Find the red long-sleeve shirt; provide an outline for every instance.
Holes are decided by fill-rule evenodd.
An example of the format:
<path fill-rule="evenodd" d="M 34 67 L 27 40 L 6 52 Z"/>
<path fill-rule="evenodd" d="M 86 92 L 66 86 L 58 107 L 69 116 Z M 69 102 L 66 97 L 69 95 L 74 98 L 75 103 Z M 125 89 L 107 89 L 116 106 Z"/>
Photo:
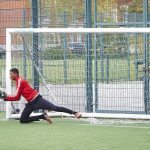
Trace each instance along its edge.
<path fill-rule="evenodd" d="M 30 86 L 28 82 L 19 76 L 15 79 L 16 83 L 16 90 L 17 88 L 16 93 L 14 96 L 6 96 L 5 100 L 8 101 L 19 101 L 21 96 L 22 96 L 29 102 L 33 100 L 39 93 L 39 92 L 35 90 Z"/>

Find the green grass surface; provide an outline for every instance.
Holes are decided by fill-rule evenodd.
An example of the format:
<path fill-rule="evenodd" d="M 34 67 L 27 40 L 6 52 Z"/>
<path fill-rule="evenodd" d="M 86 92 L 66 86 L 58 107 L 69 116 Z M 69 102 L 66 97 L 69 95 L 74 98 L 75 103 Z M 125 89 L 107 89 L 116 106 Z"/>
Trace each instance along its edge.
<path fill-rule="evenodd" d="M 19 121 L 12 120 L 8 121 L 0 120 L 0 150 L 149 150 L 150 146 L 150 141 L 149 143 L 150 135 L 150 125 L 138 125 L 126 126 L 112 125 L 108 126 L 102 125 L 90 125 L 85 122 L 66 119 L 53 119 L 54 122 L 53 125 L 49 125 L 46 121 L 37 122 L 26 124 L 20 124 Z M 0 112 L 0 118 L 3 118 L 1 114 Z"/>

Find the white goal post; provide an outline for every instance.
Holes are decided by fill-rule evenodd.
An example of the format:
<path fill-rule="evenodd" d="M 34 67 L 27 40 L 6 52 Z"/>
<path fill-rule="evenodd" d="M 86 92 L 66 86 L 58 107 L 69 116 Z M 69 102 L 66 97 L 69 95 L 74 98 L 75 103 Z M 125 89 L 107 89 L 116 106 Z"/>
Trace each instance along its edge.
<path fill-rule="evenodd" d="M 11 82 L 9 76 L 9 72 L 11 68 L 11 34 L 14 33 L 106 33 L 104 34 L 115 33 L 117 34 L 122 33 L 150 33 L 150 28 L 7 28 L 6 31 L 6 92 L 9 94 L 11 94 Z M 150 119 L 150 115 L 136 114 L 119 114 L 97 113 L 83 113 L 82 117 L 86 117 L 107 118 L 117 118 L 134 119 Z M 11 106 L 10 102 L 6 102 L 6 119 L 15 118 L 21 117 L 20 116 L 20 114 L 11 114 Z M 68 114 L 62 113 L 49 113 L 49 115 L 56 116 L 69 116 Z M 35 115 L 36 115 L 36 113 L 32 114 Z M 10 61 L 7 61 L 8 60 Z"/>

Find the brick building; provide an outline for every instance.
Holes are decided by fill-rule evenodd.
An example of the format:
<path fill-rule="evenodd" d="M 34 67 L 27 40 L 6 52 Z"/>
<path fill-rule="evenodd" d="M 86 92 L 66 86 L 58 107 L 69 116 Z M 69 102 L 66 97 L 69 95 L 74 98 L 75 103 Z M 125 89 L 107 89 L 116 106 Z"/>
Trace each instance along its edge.
<path fill-rule="evenodd" d="M 28 24 L 29 20 L 30 11 L 27 5 L 28 5 L 26 0 L 0 0 L 0 45 L 3 46 L 5 45 L 5 38 L 6 34 L 5 36 L 6 31 L 5 33 L 6 28 L 21 27 L 26 26 Z"/>

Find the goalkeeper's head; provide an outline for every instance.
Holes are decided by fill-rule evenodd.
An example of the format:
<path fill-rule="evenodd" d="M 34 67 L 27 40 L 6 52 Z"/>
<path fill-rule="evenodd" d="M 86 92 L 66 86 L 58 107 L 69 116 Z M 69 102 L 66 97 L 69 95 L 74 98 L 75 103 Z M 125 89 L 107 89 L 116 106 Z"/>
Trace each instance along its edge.
<path fill-rule="evenodd" d="M 10 71 L 10 78 L 11 80 L 15 80 L 19 75 L 19 70 L 16 68 L 12 68 Z"/>

